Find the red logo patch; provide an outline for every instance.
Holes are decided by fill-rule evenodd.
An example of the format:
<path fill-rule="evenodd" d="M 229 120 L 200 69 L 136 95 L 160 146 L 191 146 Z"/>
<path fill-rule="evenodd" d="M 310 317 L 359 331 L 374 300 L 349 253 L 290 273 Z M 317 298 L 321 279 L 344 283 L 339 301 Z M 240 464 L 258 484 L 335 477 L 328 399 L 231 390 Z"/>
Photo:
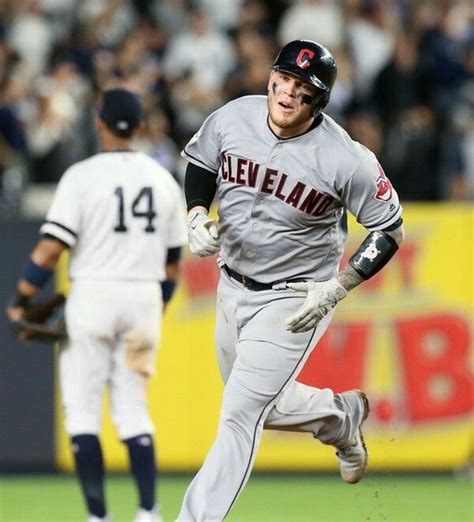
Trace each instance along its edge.
<path fill-rule="evenodd" d="M 309 49 L 301 49 L 296 59 L 296 64 L 300 67 L 304 69 L 308 68 L 310 66 L 311 60 L 315 55 L 315 52 Z"/>
<path fill-rule="evenodd" d="M 375 195 L 375 199 L 385 202 L 391 201 L 392 193 L 393 189 L 391 183 L 386 176 L 380 164 L 376 164 L 379 172 L 379 175 L 376 180 L 376 184 L 377 190 Z"/>

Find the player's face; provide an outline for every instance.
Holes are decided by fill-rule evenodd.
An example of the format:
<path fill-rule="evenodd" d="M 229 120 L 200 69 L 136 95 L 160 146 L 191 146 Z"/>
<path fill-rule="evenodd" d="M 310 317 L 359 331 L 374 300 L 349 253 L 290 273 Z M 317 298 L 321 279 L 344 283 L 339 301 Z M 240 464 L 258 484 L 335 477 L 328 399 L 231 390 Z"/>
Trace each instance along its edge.
<path fill-rule="evenodd" d="M 317 89 L 313 86 L 304 82 L 299 78 L 289 73 L 273 70 L 270 76 L 268 86 L 268 107 L 270 118 L 270 125 L 275 133 L 283 137 L 299 134 L 307 130 L 313 121 L 310 105 L 308 101 L 314 97 L 317 93 Z"/>

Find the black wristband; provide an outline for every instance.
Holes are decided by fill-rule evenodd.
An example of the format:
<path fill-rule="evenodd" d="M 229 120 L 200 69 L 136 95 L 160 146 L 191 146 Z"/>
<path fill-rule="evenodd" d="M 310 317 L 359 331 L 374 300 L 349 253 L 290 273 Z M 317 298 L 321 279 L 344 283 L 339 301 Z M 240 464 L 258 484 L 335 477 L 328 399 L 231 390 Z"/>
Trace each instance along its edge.
<path fill-rule="evenodd" d="M 399 248 L 397 243 L 393 237 L 383 231 L 374 231 L 367 236 L 353 256 L 349 260 L 350 265 L 362 278 L 366 280 L 370 278 L 383 268 L 393 256 Z"/>
<path fill-rule="evenodd" d="M 8 302 L 8 306 L 13 307 L 19 307 L 23 308 L 29 304 L 31 300 L 31 298 L 22 294 L 18 291 L 17 293 L 11 296 Z"/>

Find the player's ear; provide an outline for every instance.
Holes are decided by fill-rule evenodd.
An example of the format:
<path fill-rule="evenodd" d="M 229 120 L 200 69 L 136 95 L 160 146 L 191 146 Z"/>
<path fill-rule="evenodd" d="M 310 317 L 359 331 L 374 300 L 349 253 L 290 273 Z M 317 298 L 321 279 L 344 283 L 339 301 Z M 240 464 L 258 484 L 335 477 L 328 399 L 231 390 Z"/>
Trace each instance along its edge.
<path fill-rule="evenodd" d="M 105 125 L 103 121 L 100 117 L 101 116 L 96 115 L 95 118 L 95 124 L 97 129 L 99 130 L 103 130 L 105 126 Z"/>
<path fill-rule="evenodd" d="M 269 94 L 272 89 L 272 86 L 275 80 L 275 77 L 276 73 L 274 69 L 272 69 L 270 73 L 267 88 Z"/>

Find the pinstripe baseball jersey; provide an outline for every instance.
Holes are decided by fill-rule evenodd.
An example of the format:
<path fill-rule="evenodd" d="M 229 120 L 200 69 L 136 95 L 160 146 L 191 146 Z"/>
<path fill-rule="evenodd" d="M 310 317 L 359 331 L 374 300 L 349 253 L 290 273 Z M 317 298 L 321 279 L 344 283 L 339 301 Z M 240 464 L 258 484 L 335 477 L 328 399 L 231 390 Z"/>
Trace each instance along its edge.
<path fill-rule="evenodd" d="M 69 275 L 72 280 L 164 280 L 167 249 L 182 246 L 186 241 L 185 209 L 181 190 L 169 172 L 148 156 L 139 152 L 118 151 L 100 153 L 69 168 L 61 178 L 45 222 L 39 231 L 43 234 L 51 234 L 65 243 L 70 247 Z"/>

